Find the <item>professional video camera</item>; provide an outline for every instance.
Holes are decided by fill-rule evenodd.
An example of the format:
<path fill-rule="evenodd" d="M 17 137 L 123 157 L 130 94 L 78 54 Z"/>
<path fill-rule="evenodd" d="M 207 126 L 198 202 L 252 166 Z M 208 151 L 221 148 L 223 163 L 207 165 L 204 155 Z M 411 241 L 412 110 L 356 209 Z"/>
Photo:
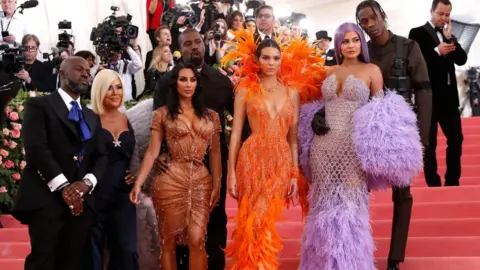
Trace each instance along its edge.
<path fill-rule="evenodd" d="M 12 98 L 16 96 L 22 85 L 22 81 L 14 75 L 21 70 L 25 68 L 24 46 L 16 48 L 11 48 L 7 45 L 0 45 L 0 54 L 2 58 L 0 65 L 0 111 L 3 112 L 8 103 Z M 0 125 L 4 124 L 6 120 L 6 114 L 0 112 Z"/>
<path fill-rule="evenodd" d="M 162 16 L 162 25 L 167 25 L 171 28 L 176 22 L 178 18 L 183 16 L 186 17 L 185 24 L 180 26 L 186 26 L 188 25 L 193 27 L 195 26 L 199 23 L 199 19 L 195 14 L 193 11 L 187 10 L 183 10 L 181 6 L 179 5 L 178 5 L 173 8 L 165 12 Z"/>
<path fill-rule="evenodd" d="M 59 40 L 56 46 L 59 50 L 66 49 L 68 49 L 70 41 L 73 36 L 72 34 L 67 33 L 66 29 L 67 30 L 71 30 L 72 28 L 72 24 L 70 21 L 64 20 L 58 23 L 58 29 L 60 30 L 64 30 L 63 32 L 58 35 L 58 40 Z"/>
<path fill-rule="evenodd" d="M 7 45 L 0 45 L 0 51 L 2 56 L 2 60 L 0 66 L 0 72 L 3 72 L 13 74 L 17 73 L 21 70 L 25 68 L 25 59 L 24 52 L 25 50 L 23 46 L 16 48 L 11 48 Z"/>
<path fill-rule="evenodd" d="M 100 57 L 102 63 L 107 63 L 111 55 L 115 53 L 122 53 L 129 45 L 129 41 L 138 37 L 139 29 L 138 27 L 131 24 L 132 15 L 116 17 L 116 13 L 120 9 L 113 5 L 110 9 L 113 11 L 112 15 L 106 18 L 103 22 L 98 24 L 98 26 L 93 28 L 90 37 L 90 39 L 95 47 L 96 52 Z"/>
<path fill-rule="evenodd" d="M 58 22 L 58 29 L 64 31 L 58 35 L 58 42 L 55 47 L 51 47 L 52 51 L 51 53 L 43 53 L 43 59 L 47 60 L 49 64 L 53 66 L 54 71 L 58 71 L 62 62 L 64 58 L 61 54 L 66 51 L 67 51 L 72 39 L 74 36 L 66 31 L 72 29 L 72 22 L 65 20 Z"/>

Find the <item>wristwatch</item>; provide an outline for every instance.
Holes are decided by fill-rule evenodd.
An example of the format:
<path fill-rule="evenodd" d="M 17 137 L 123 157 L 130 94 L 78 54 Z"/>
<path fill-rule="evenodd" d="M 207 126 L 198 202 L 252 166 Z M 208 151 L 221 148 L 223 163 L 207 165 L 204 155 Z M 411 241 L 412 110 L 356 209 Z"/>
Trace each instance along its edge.
<path fill-rule="evenodd" d="M 82 180 L 84 181 L 83 182 L 89 187 L 89 190 L 91 190 L 93 186 L 93 183 L 89 180 L 91 179 L 86 178 Z"/>

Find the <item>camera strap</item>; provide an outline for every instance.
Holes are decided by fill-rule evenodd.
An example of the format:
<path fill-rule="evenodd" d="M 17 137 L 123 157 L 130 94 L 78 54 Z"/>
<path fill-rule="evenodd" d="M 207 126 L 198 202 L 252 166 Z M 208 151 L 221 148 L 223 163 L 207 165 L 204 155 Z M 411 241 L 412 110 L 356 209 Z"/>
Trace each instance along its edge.
<path fill-rule="evenodd" d="M 128 64 L 129 64 L 127 60 L 125 59 L 123 59 L 124 64 L 123 67 L 123 74 L 126 74 L 127 72 Z"/>

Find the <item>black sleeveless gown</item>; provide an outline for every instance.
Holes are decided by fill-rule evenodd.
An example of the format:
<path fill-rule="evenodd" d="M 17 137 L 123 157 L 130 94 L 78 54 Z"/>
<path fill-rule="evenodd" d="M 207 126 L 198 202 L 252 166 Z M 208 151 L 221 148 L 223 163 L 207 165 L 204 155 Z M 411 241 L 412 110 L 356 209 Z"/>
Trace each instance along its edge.
<path fill-rule="evenodd" d="M 92 240 L 93 270 L 103 270 L 105 241 L 107 242 L 109 254 L 108 270 L 138 270 L 137 236 L 136 219 L 136 206 L 129 201 L 129 194 L 133 186 L 125 183 L 126 171 L 129 170 L 131 158 L 135 147 L 135 137 L 131 126 L 128 124 L 129 130 L 122 132 L 116 140 L 108 130 L 102 129 L 102 139 L 105 144 L 108 151 L 109 160 L 109 164 L 104 177 L 99 183 L 97 188 L 94 192 L 97 215 L 97 219 L 92 230 Z"/>

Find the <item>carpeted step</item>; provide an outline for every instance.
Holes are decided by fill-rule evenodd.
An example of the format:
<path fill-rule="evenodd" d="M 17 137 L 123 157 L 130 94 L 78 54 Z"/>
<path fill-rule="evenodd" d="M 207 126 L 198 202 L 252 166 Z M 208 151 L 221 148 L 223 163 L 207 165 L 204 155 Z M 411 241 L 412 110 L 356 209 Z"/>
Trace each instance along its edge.
<path fill-rule="evenodd" d="M 470 186 L 448 187 L 438 187 L 434 188 L 428 187 L 416 187 L 411 190 L 415 203 L 426 202 L 457 202 L 480 201 L 480 185 L 478 186 Z M 371 194 L 370 202 L 374 204 L 391 203 L 392 201 L 391 189 L 383 191 L 373 192 Z M 226 207 L 229 208 L 237 208 L 237 201 L 229 196 L 227 196 Z"/>
<path fill-rule="evenodd" d="M 414 202 L 412 210 L 412 219 L 445 219 L 468 218 L 480 218 L 480 198 L 478 202 L 454 202 L 432 203 L 420 203 Z M 393 212 L 393 203 L 387 203 L 383 204 L 370 204 L 370 218 L 373 220 L 388 220 L 392 218 Z M 283 218 L 286 221 L 300 221 L 302 217 L 302 212 L 300 206 L 294 207 L 284 211 Z M 237 208 L 227 208 L 227 215 L 230 217 L 234 217 L 237 213 Z"/>
<path fill-rule="evenodd" d="M 476 236 L 480 237 L 480 218 L 474 219 L 443 219 L 411 220 L 410 226 L 409 237 L 446 237 L 469 236 Z M 304 225 L 299 221 L 293 221 L 289 222 L 281 222 L 277 223 L 277 229 L 282 238 L 287 239 L 301 239 L 302 237 Z M 391 237 L 391 220 L 378 220 L 372 222 L 372 228 L 374 237 Z M 229 240 L 235 227 L 235 223 L 228 223 Z"/>
<path fill-rule="evenodd" d="M 474 237 L 410 237 L 408 241 L 406 253 L 407 257 L 467 257 L 480 257 L 480 236 Z M 30 244 L 24 242 L 20 243 L 6 242 L 0 242 L 0 259 L 23 259 L 30 253 Z M 298 257 L 300 253 L 301 243 L 301 239 L 283 239 L 284 248 L 280 256 L 282 258 L 294 258 Z M 385 238 L 374 238 L 377 250 L 374 255 L 377 257 L 387 257 L 390 241 L 386 236 Z"/>
<path fill-rule="evenodd" d="M 432 257 L 414 258 L 408 257 L 405 259 L 405 263 L 401 264 L 401 269 L 404 270 L 470 270 L 480 269 L 480 257 L 450 257 L 440 258 Z M 289 259 L 280 259 L 281 264 L 278 270 L 293 270 L 298 269 L 300 261 L 298 258 L 293 258 Z M 377 258 L 376 266 L 380 270 L 386 269 L 387 265 L 387 258 Z M 227 261 L 230 265 L 231 260 Z M 226 268 L 230 270 L 230 266 Z"/>

